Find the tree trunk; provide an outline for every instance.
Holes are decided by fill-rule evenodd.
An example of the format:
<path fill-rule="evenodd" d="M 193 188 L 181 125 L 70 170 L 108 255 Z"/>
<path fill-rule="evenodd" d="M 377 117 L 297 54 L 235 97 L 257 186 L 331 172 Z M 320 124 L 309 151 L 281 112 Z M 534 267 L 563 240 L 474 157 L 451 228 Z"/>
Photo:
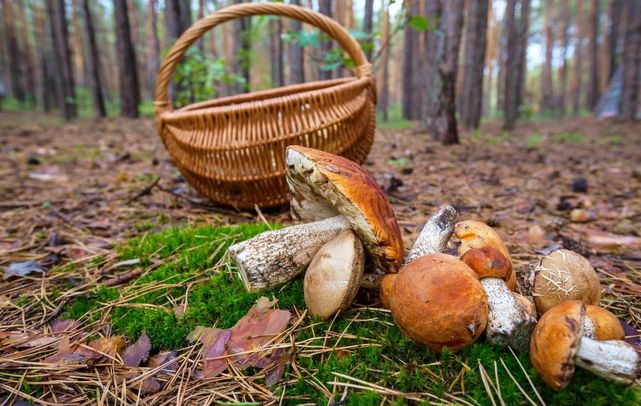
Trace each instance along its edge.
<path fill-rule="evenodd" d="M 47 24 L 45 16 L 45 12 L 42 5 L 34 5 L 33 7 L 35 26 L 36 38 L 42 38 L 41 45 L 37 47 L 40 70 L 40 92 L 43 105 L 44 111 L 48 112 L 54 107 L 54 96 L 56 92 L 56 88 L 54 78 L 52 73 L 53 57 L 51 38 L 48 34 L 52 30 L 47 28 Z"/>
<path fill-rule="evenodd" d="M 271 69 L 271 78 L 272 86 L 284 86 L 283 58 L 283 44 L 281 39 L 282 27 L 282 18 L 276 18 L 269 21 L 270 35 L 270 47 Z"/>
<path fill-rule="evenodd" d="M 365 50 L 365 54 L 368 61 L 371 61 L 373 53 L 373 46 L 374 42 L 372 34 L 373 28 L 374 4 L 374 0 L 365 0 L 365 12 L 364 19 L 363 30 L 367 37 L 367 44 L 370 46 Z M 383 15 L 384 13 L 387 11 L 383 11 Z"/>
<path fill-rule="evenodd" d="M 305 81 L 304 74 L 304 64 L 303 49 L 295 41 L 291 41 L 288 47 L 289 80 L 288 81 L 289 84 L 303 83 Z M 291 19 L 289 23 L 291 31 L 297 34 L 302 31 L 302 23 L 297 20 Z M 291 4 L 300 6 L 300 0 L 290 0 Z"/>
<path fill-rule="evenodd" d="M 403 56 L 403 65 L 402 86 L 403 90 L 402 95 L 402 114 L 405 119 L 410 119 L 412 115 L 410 111 L 412 103 L 412 59 L 415 54 L 411 48 L 412 38 L 414 30 L 409 24 L 404 27 Z M 409 14 L 410 5 L 411 1 L 419 1 L 417 0 L 405 0 L 403 4 L 405 11 Z"/>
<path fill-rule="evenodd" d="M 412 50 L 411 61 L 412 66 L 411 85 L 410 114 L 409 118 L 413 120 L 422 120 L 424 117 L 424 108 L 426 100 L 427 86 L 427 77 L 422 74 L 422 50 L 420 48 L 420 32 L 412 28 L 411 41 L 408 46 Z M 422 2 L 418 0 L 412 0 L 410 3 L 410 16 L 424 16 L 425 10 L 420 7 Z"/>
<path fill-rule="evenodd" d="M 545 48 L 545 59 L 542 70 L 541 79 L 541 111 L 551 112 L 554 108 L 553 96 L 552 69 L 552 54 L 554 46 L 553 26 L 555 26 L 552 15 L 554 6 L 554 0 L 546 0 L 544 8 L 544 26 Z"/>
<path fill-rule="evenodd" d="M 575 22 L 576 28 L 576 38 L 574 50 L 575 55 L 574 70 L 573 74 L 574 78 L 572 95 L 573 97 L 573 112 L 575 116 L 579 114 L 581 106 L 581 96 L 583 68 L 582 64 L 583 50 L 583 15 L 584 9 L 583 4 L 583 0 L 576 0 Z"/>
<path fill-rule="evenodd" d="M 149 61 L 148 65 L 147 80 L 147 85 L 149 93 L 153 99 L 155 92 L 155 85 L 156 77 L 159 67 L 159 62 L 160 48 L 158 36 L 157 21 L 156 6 L 157 0 L 148 0 L 148 16 L 147 20 L 149 24 L 147 28 L 148 36 L 148 44 L 147 48 Z"/>
<path fill-rule="evenodd" d="M 388 8 L 384 4 L 381 17 L 381 46 L 383 47 L 381 51 L 381 62 L 382 66 L 381 71 L 381 78 L 379 88 L 380 93 L 378 107 L 382 115 L 384 121 L 388 121 L 389 101 L 390 97 L 389 92 L 389 65 L 391 40 L 390 35 L 390 29 L 389 12 Z"/>
<path fill-rule="evenodd" d="M 438 97 L 437 94 L 431 94 L 433 83 L 438 74 L 439 66 L 437 55 L 440 34 L 433 29 L 423 31 L 424 60 L 422 68 L 417 72 L 413 72 L 414 75 L 423 75 L 425 79 L 425 87 L 421 90 L 425 93 L 424 102 L 420 108 L 420 118 L 426 121 L 426 129 L 430 129 L 432 125 L 432 121 L 430 117 L 430 109 L 436 108 L 435 102 Z M 426 0 L 424 12 L 426 18 L 433 24 L 437 24 L 442 17 L 443 11 L 443 1 L 439 0 Z M 417 55 L 419 50 L 415 50 L 412 55 Z M 409 89 L 412 92 L 416 91 L 413 86 Z M 434 27 L 438 30 L 441 29 L 439 25 Z M 437 92 L 439 90 L 433 89 Z"/>
<path fill-rule="evenodd" d="M 640 79 L 639 74 L 641 62 L 641 1 L 635 0 L 627 3 L 626 10 L 626 17 L 627 21 L 625 31 L 623 58 L 623 88 L 621 104 L 621 114 L 623 119 L 628 120 L 636 120 L 639 95 L 639 83 Z"/>
<path fill-rule="evenodd" d="M 92 14 L 89 5 L 89 0 L 82 0 L 82 6 L 85 24 L 85 38 L 87 42 L 86 46 L 88 53 L 88 67 L 90 71 L 91 81 L 91 87 L 95 116 L 98 117 L 106 117 L 106 112 L 102 90 L 102 83 L 100 77 L 100 61 L 95 36 L 95 31 Z"/>
<path fill-rule="evenodd" d="M 236 83 L 232 88 L 232 94 L 237 94 L 242 93 L 250 89 L 250 65 L 249 52 L 251 48 L 250 22 L 249 18 L 241 18 L 233 20 L 233 29 L 232 46 L 234 57 L 232 65 L 232 72 L 242 77 L 245 83 Z M 233 4 L 240 4 L 243 0 L 233 0 Z"/>
<path fill-rule="evenodd" d="M 47 0 L 47 5 L 51 23 L 52 35 L 55 59 L 54 65 L 57 88 L 57 98 L 59 107 L 66 121 L 73 118 L 77 115 L 73 66 L 71 62 L 71 53 L 69 45 L 68 32 L 67 28 L 68 24 L 66 17 L 64 0 Z"/>
<path fill-rule="evenodd" d="M 610 4 L 609 17 L 609 22 L 607 35 L 608 51 L 608 71 L 603 73 L 607 75 L 608 82 L 612 78 L 617 67 L 617 55 L 619 40 L 619 32 L 622 20 L 622 17 L 624 6 L 623 0 L 612 0 Z"/>
<path fill-rule="evenodd" d="M 559 94 L 558 105 L 560 114 L 564 117 L 566 110 L 568 86 L 567 82 L 568 76 L 568 60 L 567 55 L 569 43 L 569 27 L 570 23 L 569 6 L 569 0 L 560 0 L 561 3 L 560 8 L 560 16 L 561 22 L 560 26 L 561 30 L 560 36 L 561 40 L 561 47 L 562 63 L 559 75 Z"/>
<path fill-rule="evenodd" d="M 505 69 L 504 79 L 505 83 L 503 87 L 504 95 L 503 99 L 505 120 L 504 125 L 504 129 L 509 130 L 513 129 L 515 125 L 518 111 L 517 98 L 518 76 L 517 72 L 518 44 L 518 30 L 516 24 L 516 20 L 515 9 L 517 0 L 507 0 L 505 15 L 505 27 L 507 34 Z"/>
<path fill-rule="evenodd" d="M 18 15 L 18 21 L 21 27 L 20 34 L 20 41 L 22 45 L 23 67 L 23 76 L 25 84 L 25 88 L 27 95 L 27 99 L 30 104 L 35 104 L 36 100 L 35 67 L 34 63 L 33 50 L 28 22 L 25 16 L 25 5 L 23 0 L 20 0 L 17 5 Z"/>
<path fill-rule="evenodd" d="M 463 126 L 468 129 L 478 128 L 482 113 L 483 89 L 483 74 L 485 62 L 487 27 L 489 4 L 489 0 L 474 0 L 469 2 L 469 12 L 466 22 L 465 49 L 463 80 L 463 85 L 461 101 L 461 110 L 460 115 Z"/>
<path fill-rule="evenodd" d="M 320 56 L 323 61 L 328 55 L 332 47 L 331 40 L 325 39 L 320 40 Z M 331 0 L 319 0 L 319 12 L 331 18 L 332 16 L 331 4 Z M 319 61 L 318 64 L 318 74 L 320 79 L 323 80 L 332 79 L 332 71 L 324 68 L 324 62 Z"/>
<path fill-rule="evenodd" d="M 16 35 L 15 18 L 13 11 L 14 4 L 13 4 L 8 0 L 2 0 L 4 20 L 5 37 L 7 52 L 7 62 L 9 73 L 11 93 L 13 97 L 22 102 L 26 101 L 25 89 L 24 89 L 20 72 L 20 52 Z"/>
<path fill-rule="evenodd" d="M 529 36 L 530 4 L 530 0 L 520 0 L 520 9 L 519 20 L 517 21 L 518 33 L 518 54 L 516 71 L 518 76 L 516 80 L 517 86 L 517 118 L 520 107 L 524 104 L 525 90 L 527 71 L 526 59 Z"/>
<path fill-rule="evenodd" d="M 481 115 L 488 115 L 492 113 L 492 90 L 496 64 L 500 63 L 499 58 L 500 50 L 497 43 L 498 43 L 500 35 L 500 27 L 496 20 L 496 18 L 493 7 L 492 1 L 490 0 L 488 7 L 489 11 L 488 16 L 488 24 L 486 52 L 485 64 L 488 75 L 484 75 L 484 83 L 485 89 L 483 92 L 482 110 Z"/>
<path fill-rule="evenodd" d="M 587 93 L 587 107 L 592 111 L 600 98 L 599 79 L 598 41 L 599 25 L 599 0 L 592 0 L 591 5 L 589 19 L 589 66 L 590 72 Z"/>
<path fill-rule="evenodd" d="M 440 19 L 440 30 L 441 34 L 436 45 L 435 62 L 435 71 L 428 88 L 428 105 L 426 121 L 427 127 L 434 138 L 445 145 L 459 143 L 456 118 L 456 103 L 455 90 L 457 70 L 457 63 L 459 51 L 461 31 L 463 19 L 464 0 L 440 0 L 442 8 Z"/>
<path fill-rule="evenodd" d="M 114 0 L 114 6 L 116 29 L 116 38 L 120 84 L 121 115 L 127 117 L 134 118 L 138 117 L 138 106 L 140 103 L 140 93 L 136 62 L 136 57 L 133 45 L 131 41 L 131 32 L 129 22 L 126 0 Z"/>

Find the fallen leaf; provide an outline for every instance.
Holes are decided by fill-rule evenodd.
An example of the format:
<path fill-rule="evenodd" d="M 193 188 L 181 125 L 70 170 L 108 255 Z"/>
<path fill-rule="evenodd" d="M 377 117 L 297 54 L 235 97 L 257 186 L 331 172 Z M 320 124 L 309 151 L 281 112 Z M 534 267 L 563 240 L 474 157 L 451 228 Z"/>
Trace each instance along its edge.
<path fill-rule="evenodd" d="M 38 262 L 31 260 L 22 262 L 12 263 L 5 269 L 4 278 L 5 280 L 13 276 L 26 276 L 32 273 L 36 272 L 40 273 L 44 273 L 45 271 Z"/>
<path fill-rule="evenodd" d="M 528 229 L 528 233 L 527 238 L 529 243 L 532 244 L 538 244 L 543 242 L 546 241 L 546 233 L 544 229 L 539 225 L 533 225 Z"/>
<path fill-rule="evenodd" d="M 144 361 L 149 355 L 151 347 L 151 343 L 149 338 L 146 334 L 142 334 L 136 342 L 125 349 L 122 356 L 124 365 L 132 367 L 138 367 L 142 361 Z"/>
<path fill-rule="evenodd" d="M 57 334 L 63 332 L 76 330 L 75 329 L 80 326 L 80 322 L 74 319 L 68 319 L 62 320 L 58 319 L 51 322 L 50 326 L 52 334 Z"/>
<path fill-rule="evenodd" d="M 562 232 L 562 236 L 567 239 L 577 242 L 581 245 L 586 246 L 600 253 L 614 253 L 618 254 L 625 253 L 635 253 L 641 250 L 641 237 L 621 235 L 607 232 L 579 225 L 569 225 Z"/>
<path fill-rule="evenodd" d="M 67 365 L 70 364 L 83 364 L 92 365 L 94 361 L 106 355 L 111 358 L 115 357 L 116 353 L 125 346 L 124 340 L 118 336 L 112 336 L 114 337 L 102 338 L 86 344 L 80 343 L 71 344 L 68 337 L 65 337 L 60 340 L 58 352 L 44 359 L 43 362 L 48 363 Z"/>
<path fill-rule="evenodd" d="M 204 362 L 203 369 L 204 377 L 208 378 L 212 378 L 223 372 L 228 367 L 227 359 L 223 357 L 226 352 L 226 347 L 232 335 L 232 330 L 221 330 L 216 336 L 213 342 L 205 350 L 203 356 Z"/>
<path fill-rule="evenodd" d="M 22 332 L 6 332 L 0 331 L 0 343 L 2 348 L 5 348 L 9 346 L 14 346 L 18 348 L 33 348 L 52 344 L 59 341 L 59 338 L 51 336 L 42 336 L 34 335 Z"/>
<path fill-rule="evenodd" d="M 177 367 L 175 362 L 177 355 L 175 351 L 164 351 L 151 358 L 148 363 L 148 367 L 152 368 L 156 368 L 162 365 L 164 365 L 159 372 L 160 374 L 165 373 L 172 373 L 176 371 Z"/>

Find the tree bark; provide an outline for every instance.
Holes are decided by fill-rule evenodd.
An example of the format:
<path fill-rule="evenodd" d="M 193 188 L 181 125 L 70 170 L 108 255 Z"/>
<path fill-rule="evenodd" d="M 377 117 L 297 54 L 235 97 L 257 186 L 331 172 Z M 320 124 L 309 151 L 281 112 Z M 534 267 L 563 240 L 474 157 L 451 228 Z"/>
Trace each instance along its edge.
<path fill-rule="evenodd" d="M 413 120 L 422 120 L 424 117 L 424 108 L 426 100 L 427 86 L 427 82 L 428 78 L 424 75 L 421 68 L 423 63 L 422 52 L 420 48 L 420 32 L 413 28 L 410 37 L 411 41 L 408 45 L 412 51 L 410 62 L 412 63 L 410 110 L 410 114 L 409 118 Z M 410 16 L 424 16 L 425 10 L 421 8 L 421 1 L 417 0 L 410 1 Z"/>
<path fill-rule="evenodd" d="M 372 34 L 373 28 L 374 4 L 374 0 L 365 0 L 365 9 L 364 22 L 363 26 L 364 28 L 364 32 L 367 36 L 367 42 L 370 46 L 365 50 L 365 54 L 368 61 L 371 61 L 373 53 L 373 45 L 374 43 Z M 385 11 L 382 12 L 385 13 Z"/>
<path fill-rule="evenodd" d="M 575 116 L 579 114 L 581 106 L 582 85 L 583 65 L 582 67 L 583 47 L 583 15 L 584 9 L 583 4 L 583 0 L 576 0 L 575 22 L 576 28 L 576 37 L 574 49 L 574 71 L 573 75 L 574 77 L 572 94 L 573 112 Z"/>
<path fill-rule="evenodd" d="M 331 40 L 325 39 L 320 40 L 320 56 L 322 59 L 324 61 L 330 51 L 332 47 Z M 331 18 L 332 16 L 331 4 L 331 0 L 319 0 L 319 12 Z M 324 62 L 319 62 L 318 65 L 318 74 L 320 79 L 323 80 L 332 79 L 332 71 L 330 70 L 324 69 Z"/>
<path fill-rule="evenodd" d="M 4 20 L 5 37 L 7 52 L 7 62 L 9 73 L 11 93 L 13 97 L 22 102 L 26 100 L 25 90 L 21 79 L 20 70 L 20 52 L 16 35 L 15 18 L 13 10 L 14 5 L 8 0 L 2 0 Z"/>
<path fill-rule="evenodd" d="M 138 117 L 138 106 L 140 103 L 140 93 L 136 62 L 136 57 L 133 45 L 131 41 L 131 32 L 129 22 L 126 0 L 114 0 L 114 6 L 116 29 L 116 37 L 117 53 L 119 60 L 118 64 L 120 81 L 120 91 L 121 115 L 127 117 L 134 118 Z"/>
<path fill-rule="evenodd" d="M 428 87 L 428 105 L 426 122 L 428 130 L 432 133 L 433 138 L 446 145 L 459 143 L 456 116 L 456 103 L 455 90 L 457 70 L 457 63 L 459 51 L 461 31 L 463 19 L 464 0 L 440 0 L 442 8 L 440 19 L 440 30 L 441 34 L 436 45 L 435 62 L 435 73 Z"/>
<path fill-rule="evenodd" d="M 237 94 L 242 93 L 250 89 L 251 80 L 250 75 L 250 63 L 249 54 L 251 47 L 250 22 L 249 18 L 240 18 L 233 21 L 233 29 L 232 46 L 234 57 L 232 65 L 232 73 L 241 75 L 245 83 L 236 83 L 232 88 L 232 94 Z M 243 0 L 233 0 L 233 4 L 240 4 Z"/>
<path fill-rule="evenodd" d="M 627 3 L 626 8 L 626 15 L 627 21 L 625 31 L 623 58 L 623 87 L 621 105 L 621 114 L 623 119 L 628 120 L 636 120 L 639 95 L 640 78 L 639 73 L 641 62 L 641 1 L 635 0 Z"/>
<path fill-rule="evenodd" d="M 612 0 L 610 4 L 609 17 L 609 22 L 607 34 L 608 52 L 608 71 L 603 73 L 607 76 L 608 82 L 612 78 L 617 67 L 617 53 L 619 46 L 619 32 L 622 20 L 622 17 L 624 6 L 623 0 Z"/>
<path fill-rule="evenodd" d="M 520 10 L 519 19 L 517 23 L 518 33 L 518 45 L 517 72 L 517 118 L 520 107 L 524 104 L 525 90 L 527 71 L 526 59 L 529 36 L 530 12 L 530 0 L 520 0 Z"/>
<path fill-rule="evenodd" d="M 554 98 L 552 90 L 553 89 L 552 76 L 552 53 L 554 46 L 554 41 L 553 28 L 554 24 L 552 15 L 554 6 L 554 0 L 546 0 L 544 7 L 544 26 L 545 48 L 545 59 L 542 70 L 541 79 L 541 111 L 551 112 L 554 108 Z"/>
<path fill-rule="evenodd" d="M 391 44 L 390 31 L 389 11 L 386 5 L 383 8 L 381 19 L 381 40 L 382 44 L 381 63 L 382 64 L 380 85 L 379 90 L 380 93 L 378 107 L 382 115 L 384 121 L 388 121 L 389 103 L 390 96 L 389 93 L 389 71 L 390 49 Z"/>
<path fill-rule="evenodd" d="M 503 87 L 504 94 L 503 101 L 503 106 L 505 118 L 504 125 L 504 129 L 509 130 L 514 128 L 516 121 L 518 109 L 517 102 L 517 79 L 518 81 L 516 64 L 518 56 L 518 33 L 516 25 L 516 21 L 515 9 L 517 0 L 507 0 L 506 8 L 504 16 L 505 22 L 505 29 L 507 33 L 505 68 L 505 72 L 504 77 L 505 83 Z"/>
<path fill-rule="evenodd" d="M 295 41 L 291 41 L 288 47 L 288 52 L 289 78 L 288 83 L 291 84 L 302 83 L 305 81 L 304 74 L 304 64 L 303 49 Z M 291 19 L 289 24 L 292 32 L 299 34 L 302 30 L 302 24 L 300 21 Z M 291 4 L 300 6 L 300 0 L 290 0 Z"/>
<path fill-rule="evenodd" d="M 592 0 L 589 17 L 589 68 L 590 70 L 587 93 L 587 107 L 592 111 L 598 102 L 600 96 L 600 92 L 598 46 L 599 20 L 599 0 Z"/>
<path fill-rule="evenodd" d="M 489 0 L 473 0 L 469 2 L 469 14 L 466 21 L 465 51 L 464 64 L 462 97 L 461 98 L 461 122 L 465 128 L 470 129 L 479 127 L 482 112 L 483 90 L 483 74 L 485 63 L 487 28 L 489 4 Z"/>
<path fill-rule="evenodd" d="M 558 105 L 560 114 L 564 117 L 566 111 L 568 88 L 568 59 L 567 55 L 569 43 L 569 27 L 570 23 L 569 6 L 569 0 L 560 0 L 560 16 L 561 22 L 560 26 L 561 30 L 560 36 L 561 40 L 561 47 L 562 63 L 559 74 L 559 94 Z"/>
<path fill-rule="evenodd" d="M 402 114 L 405 119 L 410 119 L 412 115 L 410 111 L 412 106 L 412 98 L 411 94 L 412 90 L 412 60 L 414 53 L 412 49 L 411 50 L 412 37 L 414 29 L 408 25 L 406 25 L 404 30 L 403 53 L 403 65 L 402 86 L 403 90 L 402 95 Z M 403 4 L 405 12 L 409 15 L 410 6 L 411 0 L 405 0 Z"/>
<path fill-rule="evenodd" d="M 149 93 L 153 99 L 155 92 L 155 87 L 156 77 L 159 67 L 160 48 L 158 35 L 156 7 L 157 0 L 148 0 L 148 16 L 147 20 L 149 24 L 147 28 L 148 36 L 148 44 L 147 48 L 149 61 L 148 65 L 147 80 L 147 85 Z"/>
<path fill-rule="evenodd" d="M 38 55 L 40 70 L 40 87 L 41 97 L 43 104 L 44 111 L 48 112 L 54 107 L 54 96 L 56 92 L 55 80 L 52 73 L 52 67 L 54 63 L 53 56 L 51 37 L 48 33 L 51 33 L 51 28 L 47 28 L 47 21 L 45 17 L 45 12 L 42 5 L 34 5 L 33 9 L 34 15 L 36 37 L 42 39 L 38 51 Z"/>
<path fill-rule="evenodd" d="M 106 117 L 106 112 L 102 90 L 102 84 L 100 76 L 100 61 L 95 36 L 95 30 L 92 16 L 88 0 L 82 0 L 82 6 L 85 25 L 85 38 L 87 42 L 86 46 L 88 53 L 88 62 L 91 79 L 91 87 L 95 117 Z"/>
<path fill-rule="evenodd" d="M 47 0 L 48 13 L 50 17 L 55 60 L 54 65 L 57 89 L 56 93 L 59 107 L 66 121 L 73 118 L 77 115 L 73 66 L 71 62 L 71 53 L 69 45 L 68 32 L 68 22 L 66 16 L 64 0 Z"/>
<path fill-rule="evenodd" d="M 35 69 L 33 53 L 33 49 L 31 41 L 31 36 L 29 32 L 29 26 L 25 14 L 25 5 L 23 0 L 20 0 L 17 5 L 18 15 L 18 21 L 21 27 L 20 34 L 20 41 L 22 45 L 23 73 L 22 73 L 25 83 L 25 88 L 27 95 L 27 99 L 30 104 L 35 104 L 37 96 L 35 80 Z"/>
<path fill-rule="evenodd" d="M 272 86 L 284 86 L 283 56 L 283 44 L 281 39 L 282 27 L 282 19 L 278 17 L 269 21 L 270 37 L 271 78 Z"/>

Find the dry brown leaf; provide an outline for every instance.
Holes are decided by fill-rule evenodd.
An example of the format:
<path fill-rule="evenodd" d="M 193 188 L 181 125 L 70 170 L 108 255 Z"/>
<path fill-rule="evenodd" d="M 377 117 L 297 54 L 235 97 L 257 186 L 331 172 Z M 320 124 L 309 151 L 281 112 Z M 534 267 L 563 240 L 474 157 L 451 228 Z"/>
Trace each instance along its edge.
<path fill-rule="evenodd" d="M 149 338 L 146 334 L 142 334 L 136 342 L 125 349 L 122 356 L 124 365 L 131 367 L 138 367 L 142 361 L 146 360 L 149 354 L 151 347 L 151 343 Z"/>

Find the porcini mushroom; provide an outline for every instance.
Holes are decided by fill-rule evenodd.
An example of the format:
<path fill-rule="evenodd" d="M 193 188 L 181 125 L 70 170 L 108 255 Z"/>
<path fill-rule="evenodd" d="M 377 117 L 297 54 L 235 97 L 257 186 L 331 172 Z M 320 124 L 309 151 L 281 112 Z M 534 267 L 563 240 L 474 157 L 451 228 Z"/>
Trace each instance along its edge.
<path fill-rule="evenodd" d="M 292 209 L 296 217 L 316 221 L 261 234 L 249 240 L 234 245 L 228 249 L 237 264 L 246 289 L 252 291 L 268 289 L 294 278 L 308 266 L 319 249 L 343 230 L 353 229 L 369 253 L 376 266 L 384 272 L 396 272 L 401 264 L 403 253 L 403 244 L 394 213 L 382 189 L 359 165 L 345 158 L 325 152 L 299 146 L 289 146 L 286 153 L 286 173 L 292 196 Z"/>
<path fill-rule="evenodd" d="M 586 316 L 584 320 L 584 336 L 598 340 L 623 340 L 625 337 L 625 333 L 620 321 L 615 315 L 607 310 L 595 305 L 586 305 Z"/>
<path fill-rule="evenodd" d="M 533 281 L 532 295 L 538 310 L 539 314 L 543 314 L 548 310 L 558 304 L 571 300 L 580 300 L 587 304 L 598 305 L 600 298 L 600 283 L 596 272 L 588 260 L 576 252 L 565 249 L 557 249 L 546 256 L 535 266 L 530 268 L 533 273 L 530 277 Z"/>
<path fill-rule="evenodd" d="M 485 294 L 476 274 L 465 263 L 450 255 L 437 253 L 424 256 L 415 259 L 401 269 L 395 279 L 390 305 L 392 316 L 401 330 L 412 339 L 434 351 L 440 351 L 445 347 L 455 351 L 469 345 L 477 339 L 485 328 L 487 321 L 488 307 Z"/>
<path fill-rule="evenodd" d="M 637 347 L 624 341 L 618 340 L 599 341 L 583 336 L 583 330 L 586 308 L 583 302 L 576 300 L 562 303 L 550 309 L 542 316 L 533 332 L 530 347 L 530 356 L 533 366 L 539 373 L 544 382 L 552 389 L 559 391 L 566 387 L 570 382 L 574 373 L 576 365 L 606 379 L 624 384 L 632 384 L 641 374 L 641 356 Z"/>
<path fill-rule="evenodd" d="M 527 351 L 532 331 L 536 323 L 536 311 L 533 305 L 528 305 L 525 298 L 516 296 L 507 286 L 506 282 L 512 273 L 512 264 L 500 251 L 492 247 L 486 246 L 485 247 L 471 249 L 465 252 L 461 260 L 477 273 L 486 296 L 489 310 L 486 331 L 487 338 L 490 343 L 502 346 L 509 346 L 518 351 Z"/>
<path fill-rule="evenodd" d="M 463 256 L 469 250 L 477 248 L 491 247 L 500 251 L 511 264 L 511 257 L 506 246 L 496 231 L 485 223 L 473 220 L 466 220 L 458 223 L 454 226 L 454 233 L 461 242 L 459 249 L 459 256 Z M 513 271 L 506 283 L 511 291 L 516 291 L 516 276 Z"/>
<path fill-rule="evenodd" d="M 356 295 L 364 269 L 364 256 L 362 244 L 352 230 L 345 230 L 328 242 L 316 253 L 305 274 L 304 281 L 304 293 L 305 303 L 310 315 L 320 317 L 324 319 L 347 308 Z"/>

